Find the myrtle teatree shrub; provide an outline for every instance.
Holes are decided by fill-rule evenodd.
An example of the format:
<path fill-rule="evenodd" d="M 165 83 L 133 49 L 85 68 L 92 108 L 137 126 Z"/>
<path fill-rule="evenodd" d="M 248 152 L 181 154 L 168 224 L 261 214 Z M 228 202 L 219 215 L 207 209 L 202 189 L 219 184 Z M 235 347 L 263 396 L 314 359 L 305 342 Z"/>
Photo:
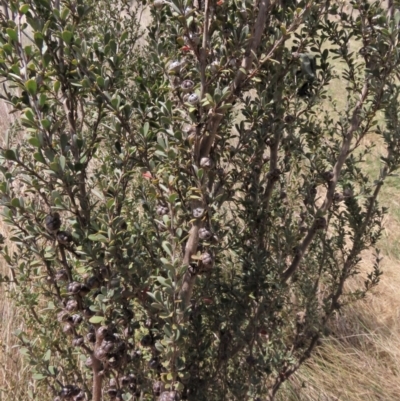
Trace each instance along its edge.
<path fill-rule="evenodd" d="M 1 151 L 1 198 L 3 219 L 13 233 L 3 240 L 2 254 L 11 272 L 1 279 L 18 305 L 23 306 L 27 330 L 16 332 L 35 384 L 28 398 L 36 400 L 233 400 L 273 400 L 284 382 L 299 368 L 326 334 L 330 319 L 348 303 L 362 298 L 380 280 L 379 251 L 368 275 L 356 291 L 346 290 L 346 280 L 358 274 L 362 251 L 377 246 L 384 211 L 376 201 L 386 178 L 394 173 L 400 164 L 399 93 L 399 13 L 394 2 L 362 1 L 343 2 L 248 0 L 164 1 L 138 4 L 123 0 L 10 0 L 2 2 L 0 44 L 0 74 L 3 84 L 2 99 L 10 105 L 17 120 L 6 133 Z M 371 150 L 362 140 L 372 132 L 386 147 L 379 178 L 365 174 L 364 158 Z M 145 41 L 141 40 L 141 16 L 146 8 L 152 10 Z M 339 79 L 344 83 L 342 92 L 332 92 Z M 344 69 L 339 78 L 332 63 Z"/>

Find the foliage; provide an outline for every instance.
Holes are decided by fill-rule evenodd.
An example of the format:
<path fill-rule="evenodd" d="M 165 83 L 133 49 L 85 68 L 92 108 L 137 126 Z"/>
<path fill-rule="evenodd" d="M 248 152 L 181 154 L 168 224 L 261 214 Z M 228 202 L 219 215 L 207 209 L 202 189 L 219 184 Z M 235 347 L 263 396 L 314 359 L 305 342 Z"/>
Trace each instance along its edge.
<path fill-rule="evenodd" d="M 205 0 L 197 3 L 154 0 L 145 45 L 139 46 L 141 6 L 132 6 L 127 0 L 113 1 L 54 0 L 11 0 L 1 13 L 0 74 L 7 84 L 3 96 L 20 118 L 9 132 L 1 156 L 3 220 L 11 226 L 14 234 L 3 241 L 2 254 L 10 268 L 10 276 L 1 280 L 15 286 L 14 297 L 26 310 L 27 331 L 17 333 L 38 385 L 32 399 L 46 399 L 43 393 L 47 387 L 57 399 L 100 401 L 106 394 L 113 400 L 226 400 L 272 400 L 282 385 L 309 356 L 327 331 L 328 322 L 345 304 L 361 298 L 380 280 L 379 253 L 363 288 L 346 292 L 345 281 L 358 273 L 361 251 L 377 245 L 384 213 L 376 201 L 385 179 L 396 171 L 400 162 L 399 133 L 399 14 L 393 3 L 355 1 L 349 6 L 334 2 L 246 2 Z M 362 139 L 374 130 L 388 145 L 377 180 L 363 172 L 362 165 L 370 149 L 361 147 Z M 342 79 L 347 82 L 344 110 L 328 94 L 336 77 L 331 62 L 338 58 L 346 67 Z M 335 113 L 325 112 L 325 103 L 332 102 Z M 350 48 L 351 40 L 360 51 Z"/>

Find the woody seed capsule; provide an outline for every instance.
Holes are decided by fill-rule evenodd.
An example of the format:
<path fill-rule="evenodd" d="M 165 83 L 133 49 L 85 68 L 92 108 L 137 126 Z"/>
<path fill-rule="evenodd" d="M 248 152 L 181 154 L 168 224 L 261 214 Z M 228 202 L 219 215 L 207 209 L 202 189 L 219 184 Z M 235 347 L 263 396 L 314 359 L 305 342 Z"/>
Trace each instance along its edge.
<path fill-rule="evenodd" d="M 68 284 L 67 289 L 68 292 L 74 294 L 78 294 L 80 291 L 82 287 L 82 284 L 78 282 L 73 282 Z"/>
<path fill-rule="evenodd" d="M 184 80 L 181 84 L 181 88 L 182 92 L 186 93 L 191 91 L 192 90 L 194 86 L 194 82 L 190 80 Z"/>
<path fill-rule="evenodd" d="M 66 270 L 63 269 L 58 271 L 55 274 L 55 280 L 58 281 L 67 281 L 68 279 L 68 275 Z"/>
<path fill-rule="evenodd" d="M 72 335 L 74 332 L 73 326 L 70 324 L 68 323 L 63 326 L 63 332 L 68 335 Z"/>
<path fill-rule="evenodd" d="M 66 306 L 66 310 L 70 312 L 76 311 L 78 307 L 78 304 L 76 300 L 72 299 L 70 299 L 69 301 L 68 299 Z"/>
<path fill-rule="evenodd" d="M 198 95 L 196 93 L 192 93 L 192 94 L 188 96 L 187 101 L 189 103 L 192 105 L 196 105 L 198 104 L 200 100 Z"/>
<path fill-rule="evenodd" d="M 101 347 L 95 350 L 94 355 L 98 360 L 103 360 L 107 358 L 107 351 Z"/>
<path fill-rule="evenodd" d="M 85 362 L 85 366 L 90 367 L 94 366 L 93 365 L 93 361 L 92 357 L 88 357 Z"/>
<path fill-rule="evenodd" d="M 158 401 L 179 401 L 179 397 L 180 398 L 177 392 L 175 391 L 165 391 L 161 393 L 161 394 Z"/>
<path fill-rule="evenodd" d="M 213 166 L 213 162 L 211 158 L 207 157 L 202 157 L 200 161 L 200 166 L 205 169 L 211 169 Z"/>
<path fill-rule="evenodd" d="M 193 213 L 192 211 L 193 217 L 197 218 L 201 218 L 203 215 L 205 211 L 205 209 L 201 207 L 196 207 L 198 208 L 193 209 Z"/>
<path fill-rule="evenodd" d="M 63 310 L 64 311 L 59 312 L 57 316 L 57 320 L 60 322 L 64 322 L 68 321 L 68 320 L 70 317 L 69 313 Z"/>
<path fill-rule="evenodd" d="M 75 347 L 79 347 L 83 345 L 84 344 L 84 340 L 83 336 L 79 336 L 75 337 L 72 341 L 72 345 Z"/>
<path fill-rule="evenodd" d="M 155 8 L 160 9 L 164 6 L 164 0 L 154 0 L 153 5 Z"/>
<path fill-rule="evenodd" d="M 207 228 L 203 227 L 199 229 L 199 238 L 202 240 L 208 240 L 212 238 L 212 233 Z"/>

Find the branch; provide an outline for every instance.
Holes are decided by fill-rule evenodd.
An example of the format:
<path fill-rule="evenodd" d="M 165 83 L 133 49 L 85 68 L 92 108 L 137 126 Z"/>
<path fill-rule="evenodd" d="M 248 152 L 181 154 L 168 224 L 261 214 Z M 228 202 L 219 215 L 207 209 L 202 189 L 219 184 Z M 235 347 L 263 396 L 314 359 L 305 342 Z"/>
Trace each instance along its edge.
<path fill-rule="evenodd" d="M 267 15 L 267 11 L 270 1 L 268 0 L 260 0 L 258 16 L 254 26 L 253 35 L 252 39 L 250 40 L 244 57 L 241 64 L 241 67 L 238 71 L 232 85 L 232 88 L 234 92 L 238 90 L 241 84 L 246 77 L 248 72 L 252 65 L 253 61 L 255 57 L 256 51 L 260 44 L 263 31 L 266 24 Z M 246 73 L 242 70 L 243 68 L 246 72 Z"/>
<path fill-rule="evenodd" d="M 200 55 L 200 59 L 201 81 L 201 90 L 200 99 L 202 100 L 203 99 L 206 88 L 206 77 L 205 72 L 206 68 L 207 48 L 208 37 L 209 19 L 209 0 L 205 0 L 205 13 L 203 29 L 203 36 L 202 47 Z"/>
<path fill-rule="evenodd" d="M 238 71 L 231 85 L 231 90 L 232 94 L 226 102 L 229 103 L 229 102 L 237 91 L 247 75 L 247 73 L 251 67 L 256 54 L 257 49 L 261 42 L 262 34 L 266 24 L 267 16 L 267 9 L 269 5 L 269 0 L 260 0 L 258 15 L 254 26 L 252 39 L 250 40 L 244 57 L 241 64 L 241 67 Z M 202 140 L 200 153 L 202 157 L 208 157 L 209 152 L 214 141 L 220 123 L 221 123 L 223 115 L 217 113 L 213 115 L 209 124 L 209 136 L 203 138 Z"/>
<path fill-rule="evenodd" d="M 342 143 L 341 150 L 336 163 L 333 169 L 333 177 L 330 182 L 326 196 L 322 205 L 317 211 L 315 220 L 302 243 L 299 247 L 297 252 L 291 264 L 286 271 L 283 272 L 282 277 L 282 282 L 287 282 L 297 269 L 308 247 L 312 241 L 317 231 L 318 221 L 324 213 L 325 214 L 332 204 L 336 186 L 343 166 L 349 153 L 351 143 L 354 133 L 360 127 L 360 112 L 369 92 L 369 85 L 367 81 L 364 84 L 360 97 L 353 111 L 350 126 Z"/>
<path fill-rule="evenodd" d="M 265 27 L 268 14 L 267 9 L 269 5 L 269 0 L 260 0 L 258 13 L 256 21 L 254 25 L 253 36 L 249 43 L 248 48 L 242 62 L 242 66 L 237 73 L 231 85 L 232 91 L 230 98 L 234 97 L 233 92 L 238 90 L 240 85 L 245 78 L 247 73 L 251 67 L 257 50 L 261 42 L 262 35 Z M 203 157 L 208 157 L 216 136 L 219 126 L 223 120 L 224 114 L 217 111 L 211 117 L 208 124 L 208 135 L 203 135 L 200 145 L 199 159 Z M 198 230 L 202 225 L 202 221 L 197 221 L 192 227 L 189 233 L 189 237 L 187 242 L 183 261 L 184 265 L 189 265 L 192 255 L 197 252 L 198 240 Z M 183 278 L 183 282 L 180 293 L 181 305 L 183 311 L 190 301 L 196 276 L 186 271 Z M 203 51 L 205 51 L 204 47 L 207 43 L 207 7 L 206 8 L 205 31 L 203 35 Z M 206 0 L 206 7 L 208 4 L 208 0 Z M 202 92 L 203 90 L 203 81 L 202 83 Z"/>

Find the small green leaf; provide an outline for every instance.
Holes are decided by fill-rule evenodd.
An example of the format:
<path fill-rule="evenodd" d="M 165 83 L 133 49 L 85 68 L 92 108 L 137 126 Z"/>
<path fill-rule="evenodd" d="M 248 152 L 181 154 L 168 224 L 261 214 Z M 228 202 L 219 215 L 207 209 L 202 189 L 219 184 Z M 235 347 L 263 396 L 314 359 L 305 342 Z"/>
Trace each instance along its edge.
<path fill-rule="evenodd" d="M 27 107 L 24 111 L 25 116 L 28 120 L 33 122 L 34 120 L 34 115 L 32 109 L 28 108 Z"/>
<path fill-rule="evenodd" d="M 65 43 L 70 44 L 73 36 L 72 32 L 65 30 L 62 34 L 62 38 Z"/>
<path fill-rule="evenodd" d="M 172 283 L 170 279 L 165 279 L 164 277 L 160 276 L 159 277 L 158 275 L 157 280 L 163 287 L 172 288 Z"/>
<path fill-rule="evenodd" d="M 56 367 L 52 366 L 49 366 L 48 368 L 50 373 L 52 376 L 56 376 L 58 372 Z"/>
<path fill-rule="evenodd" d="M 39 97 L 39 103 L 40 107 L 43 107 L 45 105 L 47 98 L 46 94 L 42 93 L 41 93 Z"/>
<path fill-rule="evenodd" d="M 104 86 L 104 78 L 100 76 L 98 76 L 96 80 L 97 84 L 100 88 L 103 88 Z"/>
<path fill-rule="evenodd" d="M 40 146 L 40 142 L 38 138 L 36 137 L 32 137 L 28 139 L 29 144 L 30 144 L 35 147 L 39 148 Z"/>
<path fill-rule="evenodd" d="M 89 319 L 90 324 L 91 323 L 96 324 L 100 323 L 104 321 L 104 317 L 102 316 L 94 316 Z"/>
<path fill-rule="evenodd" d="M 65 170 L 66 160 L 65 156 L 61 155 L 59 159 L 60 166 L 62 171 L 64 171 Z"/>
<path fill-rule="evenodd" d="M 25 83 L 25 87 L 27 90 L 31 95 L 35 95 L 37 92 L 37 84 L 35 79 L 31 79 L 26 82 Z"/>
<path fill-rule="evenodd" d="M 143 127 L 143 134 L 146 138 L 149 131 L 149 124 L 150 123 L 146 122 Z"/>
<path fill-rule="evenodd" d="M 60 80 L 59 82 L 58 80 L 54 82 L 53 86 L 53 90 L 56 92 L 58 92 L 60 88 L 61 85 Z"/>
<path fill-rule="evenodd" d="M 121 44 L 123 42 L 127 39 L 128 35 L 128 31 L 124 31 L 121 36 L 120 39 Z"/>
<path fill-rule="evenodd" d="M 13 198 L 10 203 L 11 203 L 12 206 L 17 208 L 20 207 L 20 203 L 18 198 Z"/>
<path fill-rule="evenodd" d="M 66 7 L 64 7 L 61 13 L 61 17 L 60 15 L 61 20 L 65 21 L 70 13 L 70 9 Z"/>
<path fill-rule="evenodd" d="M 43 119 L 42 118 L 41 123 L 44 129 L 48 129 L 51 125 L 51 122 L 47 119 Z"/>
<path fill-rule="evenodd" d="M 3 154 L 4 156 L 7 160 L 11 160 L 15 161 L 17 160 L 16 155 L 14 151 L 15 150 L 10 149 L 6 149 Z"/>
<path fill-rule="evenodd" d="M 46 162 L 41 152 L 38 152 L 34 153 L 34 159 L 38 161 L 39 162 L 46 164 Z"/>
<path fill-rule="evenodd" d="M 166 241 L 163 241 L 162 246 L 162 247 L 168 255 L 172 257 L 172 248 L 170 243 Z"/>
<path fill-rule="evenodd" d="M 43 37 L 43 35 L 39 32 L 35 32 L 34 35 L 34 39 L 35 43 L 40 50 L 42 49 L 44 40 Z"/>
<path fill-rule="evenodd" d="M 108 242 L 108 238 L 101 234 L 92 234 L 88 236 L 88 239 L 92 241 Z"/>
<path fill-rule="evenodd" d="M 44 361 L 49 361 L 51 357 L 51 350 L 49 350 L 51 349 L 47 350 L 43 358 Z"/>
<path fill-rule="evenodd" d="M 11 40 L 16 41 L 18 41 L 18 38 L 17 31 L 10 28 L 7 28 L 6 31 L 8 35 L 11 39 Z"/>
<path fill-rule="evenodd" d="M 29 4 L 24 4 L 20 6 L 19 11 L 20 14 L 26 14 L 28 12 L 29 8 Z"/>
<path fill-rule="evenodd" d="M 47 377 L 42 374 L 33 374 L 32 376 L 34 380 L 38 380 L 36 381 L 42 380 L 46 378 Z"/>

